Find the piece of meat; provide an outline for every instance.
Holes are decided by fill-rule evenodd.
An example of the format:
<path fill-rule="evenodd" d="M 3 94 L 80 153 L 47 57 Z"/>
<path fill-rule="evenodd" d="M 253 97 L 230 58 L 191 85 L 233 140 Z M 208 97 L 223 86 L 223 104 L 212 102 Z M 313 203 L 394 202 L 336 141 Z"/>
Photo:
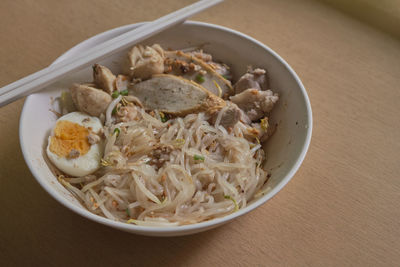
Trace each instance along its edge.
<path fill-rule="evenodd" d="M 105 111 L 112 100 L 111 96 L 105 92 L 99 89 L 94 88 L 83 84 L 74 84 L 70 89 L 71 94 L 74 104 L 79 111 L 84 112 L 92 116 L 96 116 L 97 117 Z"/>
<path fill-rule="evenodd" d="M 210 123 L 214 125 L 216 121 L 219 117 L 221 119 L 220 120 L 219 124 L 223 126 L 226 129 L 230 128 L 228 127 L 233 127 L 242 117 L 243 112 L 238 107 L 237 105 L 229 101 L 226 101 L 227 106 L 222 109 L 217 113 L 215 113 L 210 119 Z"/>
<path fill-rule="evenodd" d="M 250 70 L 239 79 L 234 86 L 235 94 L 238 94 L 248 89 L 252 88 L 260 90 L 267 90 L 269 86 L 269 84 L 267 74 L 265 70 L 263 69 L 257 68 L 254 70 Z"/>
<path fill-rule="evenodd" d="M 115 90 L 115 86 L 116 76 L 106 67 L 99 64 L 94 64 L 93 67 L 93 75 L 94 83 L 96 86 L 96 88 L 99 88 L 110 94 Z"/>
<path fill-rule="evenodd" d="M 129 93 L 137 97 L 142 103 L 146 110 L 156 110 L 171 114 L 181 116 L 191 113 L 201 112 L 203 111 L 212 114 L 218 111 L 227 104 L 224 100 L 216 96 L 198 84 L 178 76 L 165 74 L 158 74 L 160 75 L 155 75 L 150 79 L 133 85 L 130 89 Z"/>
<path fill-rule="evenodd" d="M 239 121 L 240 117 L 240 109 L 236 107 L 236 108 L 233 106 L 231 106 L 223 113 L 220 124 L 226 128 L 227 129 L 230 127 L 232 127 Z"/>
<path fill-rule="evenodd" d="M 271 111 L 274 105 L 279 99 L 278 95 L 273 93 L 271 90 L 261 91 L 257 89 L 252 88 L 244 91 L 229 98 L 233 103 L 237 104 L 239 108 L 241 108 L 251 121 L 257 120 L 265 116 L 269 112 Z"/>
<path fill-rule="evenodd" d="M 140 79 L 144 80 L 150 78 L 154 74 L 160 74 L 164 72 L 164 52 L 160 45 L 156 44 L 149 46 L 145 46 L 139 45 L 132 48 L 128 55 L 128 63 L 126 67 L 126 72 L 129 76 Z"/>
<path fill-rule="evenodd" d="M 199 84 L 206 89 L 217 96 L 225 99 L 229 96 L 233 94 L 234 91 L 231 85 L 231 82 L 220 75 L 211 65 L 196 57 L 190 54 L 179 51 L 165 51 L 165 68 L 166 72 L 176 75 L 181 76 L 186 79 L 191 80 Z"/>

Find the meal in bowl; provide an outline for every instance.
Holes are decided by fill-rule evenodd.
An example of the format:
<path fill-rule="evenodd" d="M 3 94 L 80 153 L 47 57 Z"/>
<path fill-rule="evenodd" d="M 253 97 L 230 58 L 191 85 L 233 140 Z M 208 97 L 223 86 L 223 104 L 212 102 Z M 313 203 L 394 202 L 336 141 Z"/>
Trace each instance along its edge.
<path fill-rule="evenodd" d="M 63 92 L 60 98 L 62 105 L 61 113 L 49 137 L 46 151 L 49 159 L 55 166 L 58 179 L 89 211 L 113 220 L 147 226 L 170 226 L 190 224 L 224 216 L 245 207 L 249 201 L 261 193 L 261 189 L 270 175 L 263 168 L 266 158 L 262 145 L 274 131 L 268 124 L 268 118 L 274 105 L 278 100 L 278 95 L 270 90 L 266 69 L 251 68 L 232 85 L 233 78 L 227 64 L 213 61 L 212 55 L 195 48 L 178 51 L 168 51 L 155 44 L 151 46 L 138 45 L 132 48 L 122 65 L 122 74 L 115 75 L 107 67 L 97 64 L 93 65 L 93 82 L 73 84 L 68 92 Z"/>

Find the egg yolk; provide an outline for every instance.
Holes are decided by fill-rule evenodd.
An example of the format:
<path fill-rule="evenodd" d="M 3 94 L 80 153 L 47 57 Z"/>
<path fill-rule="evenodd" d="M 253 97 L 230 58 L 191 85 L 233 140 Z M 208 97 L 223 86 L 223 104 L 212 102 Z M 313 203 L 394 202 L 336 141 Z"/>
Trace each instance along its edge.
<path fill-rule="evenodd" d="M 49 149 L 52 152 L 61 157 L 66 157 L 71 158 L 81 156 L 87 153 L 90 149 L 90 145 L 87 138 L 89 134 L 88 129 L 76 123 L 68 121 L 57 121 L 54 131 L 54 136 L 51 137 Z M 78 155 L 77 150 L 79 153 Z"/>

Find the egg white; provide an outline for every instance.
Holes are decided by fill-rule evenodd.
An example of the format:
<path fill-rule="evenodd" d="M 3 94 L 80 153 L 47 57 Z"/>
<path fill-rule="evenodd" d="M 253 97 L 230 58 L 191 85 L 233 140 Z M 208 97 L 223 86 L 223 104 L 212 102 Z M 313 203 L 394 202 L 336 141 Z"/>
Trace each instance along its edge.
<path fill-rule="evenodd" d="M 46 150 L 48 157 L 53 164 L 59 169 L 65 173 L 72 176 L 79 177 L 87 175 L 92 173 L 97 170 L 100 166 L 100 161 L 102 157 L 103 150 L 103 146 L 102 142 L 95 144 L 91 145 L 89 150 L 87 153 L 76 158 L 72 158 L 61 157 L 49 150 L 51 137 L 54 136 L 54 128 L 51 134 L 48 139 L 48 145 Z M 61 117 L 56 121 L 69 121 L 78 124 L 87 128 L 91 127 L 91 131 L 97 133 L 102 127 L 102 123 L 97 117 L 93 117 L 83 113 L 79 112 L 72 112 Z"/>

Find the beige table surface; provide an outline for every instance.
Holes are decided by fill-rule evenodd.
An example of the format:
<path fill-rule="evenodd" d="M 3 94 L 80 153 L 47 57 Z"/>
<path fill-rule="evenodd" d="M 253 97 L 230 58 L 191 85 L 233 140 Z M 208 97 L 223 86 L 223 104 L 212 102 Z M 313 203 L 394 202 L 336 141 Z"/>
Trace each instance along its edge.
<path fill-rule="evenodd" d="M 309 152 L 302 166 L 290 183 L 275 197 L 263 206 L 225 226 L 204 233 L 178 238 L 149 238 L 125 233 L 100 225 L 76 215 L 51 198 L 36 182 L 24 162 L 18 141 L 18 123 L 24 99 L 0 109 L 0 266 L 188 266 L 400 266 L 400 107 L 400 41 L 328 6 L 311 0 L 261 0 L 255 1 L 231 0 L 201 14 L 193 19 L 224 25 L 248 34 L 266 44 L 283 56 L 299 75 L 307 88 L 313 108 L 314 122 L 313 136 Z M 117 1 L 95 0 L 88 1 L 68 0 L 0 0 L 0 86 L 4 85 L 44 67 L 69 48 L 91 36 L 114 27 L 141 21 L 151 20 L 192 2 L 175 0 Z"/>

